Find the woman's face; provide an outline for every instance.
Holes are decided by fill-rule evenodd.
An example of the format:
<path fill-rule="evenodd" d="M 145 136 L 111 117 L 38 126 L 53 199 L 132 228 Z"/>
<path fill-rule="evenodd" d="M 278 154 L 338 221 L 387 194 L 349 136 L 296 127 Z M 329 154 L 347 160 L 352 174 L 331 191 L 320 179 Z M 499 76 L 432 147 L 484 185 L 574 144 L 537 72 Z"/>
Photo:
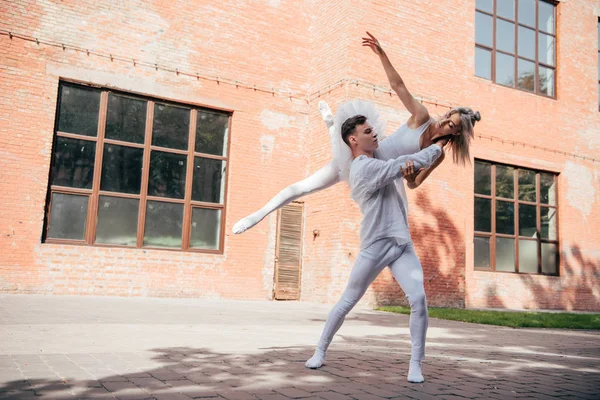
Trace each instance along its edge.
<path fill-rule="evenodd" d="M 460 114 L 457 112 L 449 116 L 446 115 L 439 119 L 436 124 L 437 132 L 436 136 L 440 137 L 449 135 L 456 136 L 460 135 L 461 123 Z"/>

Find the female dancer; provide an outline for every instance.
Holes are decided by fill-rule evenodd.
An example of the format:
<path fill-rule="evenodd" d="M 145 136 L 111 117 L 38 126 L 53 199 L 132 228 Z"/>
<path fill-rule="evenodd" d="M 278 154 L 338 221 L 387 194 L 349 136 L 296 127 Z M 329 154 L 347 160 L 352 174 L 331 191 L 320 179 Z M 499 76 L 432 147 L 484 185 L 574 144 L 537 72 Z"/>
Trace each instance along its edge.
<path fill-rule="evenodd" d="M 369 38 L 363 38 L 363 46 L 367 46 L 380 58 L 391 87 L 396 93 L 412 117 L 391 136 L 381 141 L 373 156 L 384 161 L 404 155 L 413 154 L 443 138 L 449 137 L 454 163 L 463 164 L 470 159 L 469 144 L 473 137 L 473 127 L 481 118 L 479 112 L 474 112 L 469 108 L 463 107 L 453 108 L 436 121 L 430 117 L 428 110 L 411 95 L 402 79 L 391 63 L 385 52 L 375 37 L 367 32 Z M 341 125 L 349 118 L 356 115 L 363 115 L 367 118 L 380 139 L 384 138 L 384 124 L 379 120 L 377 112 L 370 103 L 355 101 L 338 110 L 335 120 L 326 102 L 319 102 L 319 109 L 329 130 L 333 149 L 333 158 L 331 162 L 307 178 L 291 185 L 281 191 L 259 210 L 237 222 L 232 229 L 234 234 L 240 234 L 251 228 L 272 212 L 305 195 L 322 190 L 347 179 L 351 158 L 348 147 L 341 140 Z M 407 167 L 405 177 L 408 187 L 413 189 L 419 186 L 446 157 L 443 153 L 431 167 L 415 172 L 413 167 Z M 402 177 L 395 183 L 407 208 L 406 196 Z"/>

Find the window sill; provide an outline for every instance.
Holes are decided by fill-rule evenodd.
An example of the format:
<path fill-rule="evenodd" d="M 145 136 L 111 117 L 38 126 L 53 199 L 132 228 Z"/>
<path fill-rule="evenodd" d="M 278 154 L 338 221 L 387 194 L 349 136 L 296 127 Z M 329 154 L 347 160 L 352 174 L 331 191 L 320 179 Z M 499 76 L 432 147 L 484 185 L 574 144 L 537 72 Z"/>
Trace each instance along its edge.
<path fill-rule="evenodd" d="M 511 90 L 515 90 L 522 93 L 535 96 L 537 98 L 542 98 L 550 100 L 558 101 L 558 97 L 554 95 L 554 97 L 536 93 L 515 87 L 508 86 L 497 83 L 489 79 L 480 77 L 476 75 L 472 77 L 479 81 L 488 83 L 488 84 L 507 89 Z"/>
<path fill-rule="evenodd" d="M 83 241 L 82 241 L 51 239 L 41 243 L 42 246 L 49 245 L 62 245 L 83 246 L 91 248 L 112 249 L 119 249 L 140 250 L 144 251 L 151 250 L 165 251 L 181 253 L 196 253 L 205 254 L 224 255 L 224 249 L 210 250 L 212 249 L 198 249 L 192 248 L 185 250 L 173 248 L 151 247 L 144 247 L 140 248 L 131 246 L 104 244 L 98 244 L 90 245 Z"/>

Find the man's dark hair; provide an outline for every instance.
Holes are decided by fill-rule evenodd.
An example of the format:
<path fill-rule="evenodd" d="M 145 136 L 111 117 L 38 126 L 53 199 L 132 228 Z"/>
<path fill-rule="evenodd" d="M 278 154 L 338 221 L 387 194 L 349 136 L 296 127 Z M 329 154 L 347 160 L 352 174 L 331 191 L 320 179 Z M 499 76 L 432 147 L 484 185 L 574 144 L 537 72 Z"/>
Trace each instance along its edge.
<path fill-rule="evenodd" d="M 350 118 L 345 121 L 342 125 L 341 133 L 343 141 L 350 147 L 348 136 L 354 133 L 357 125 L 361 125 L 365 123 L 367 119 L 365 116 L 359 115 Z"/>

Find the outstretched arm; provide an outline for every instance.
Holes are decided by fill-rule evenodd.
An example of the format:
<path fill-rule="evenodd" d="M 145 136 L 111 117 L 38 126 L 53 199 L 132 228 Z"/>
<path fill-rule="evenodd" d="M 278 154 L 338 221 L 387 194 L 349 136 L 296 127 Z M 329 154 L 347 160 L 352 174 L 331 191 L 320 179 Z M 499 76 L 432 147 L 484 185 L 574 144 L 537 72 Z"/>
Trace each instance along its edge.
<path fill-rule="evenodd" d="M 412 174 L 409 174 L 404 176 L 406 180 L 407 185 L 410 189 L 414 189 L 420 186 L 427 177 L 431 174 L 434 169 L 442 163 L 445 158 L 445 153 L 441 153 L 443 154 L 428 168 L 422 169 Z"/>
<path fill-rule="evenodd" d="M 309 194 L 332 186 L 340 181 L 338 168 L 332 163 L 328 164 L 307 178 L 291 185 L 282 190 L 274 197 L 261 209 L 237 222 L 233 228 L 233 233 L 239 234 L 251 228 L 272 212 L 301 197 Z"/>
<path fill-rule="evenodd" d="M 415 169 L 429 168 L 438 158 L 442 153 L 442 146 L 438 144 L 434 144 L 415 154 L 403 156 L 383 162 L 385 161 L 374 159 L 369 160 L 367 165 L 360 172 L 360 179 L 364 182 L 364 186 L 368 193 L 372 193 L 384 186 L 385 186 L 402 176 L 406 167 L 408 162 L 413 161 Z"/>
<path fill-rule="evenodd" d="M 416 128 L 428 121 L 430 117 L 427 109 L 420 103 L 416 100 L 408 90 L 403 80 L 391 63 L 387 55 L 375 37 L 367 32 L 368 37 L 363 37 L 363 45 L 371 48 L 374 53 L 378 55 L 382 63 L 385 72 L 391 87 L 398 96 L 407 110 L 411 113 L 411 117 L 407 123 L 410 127 Z"/>

